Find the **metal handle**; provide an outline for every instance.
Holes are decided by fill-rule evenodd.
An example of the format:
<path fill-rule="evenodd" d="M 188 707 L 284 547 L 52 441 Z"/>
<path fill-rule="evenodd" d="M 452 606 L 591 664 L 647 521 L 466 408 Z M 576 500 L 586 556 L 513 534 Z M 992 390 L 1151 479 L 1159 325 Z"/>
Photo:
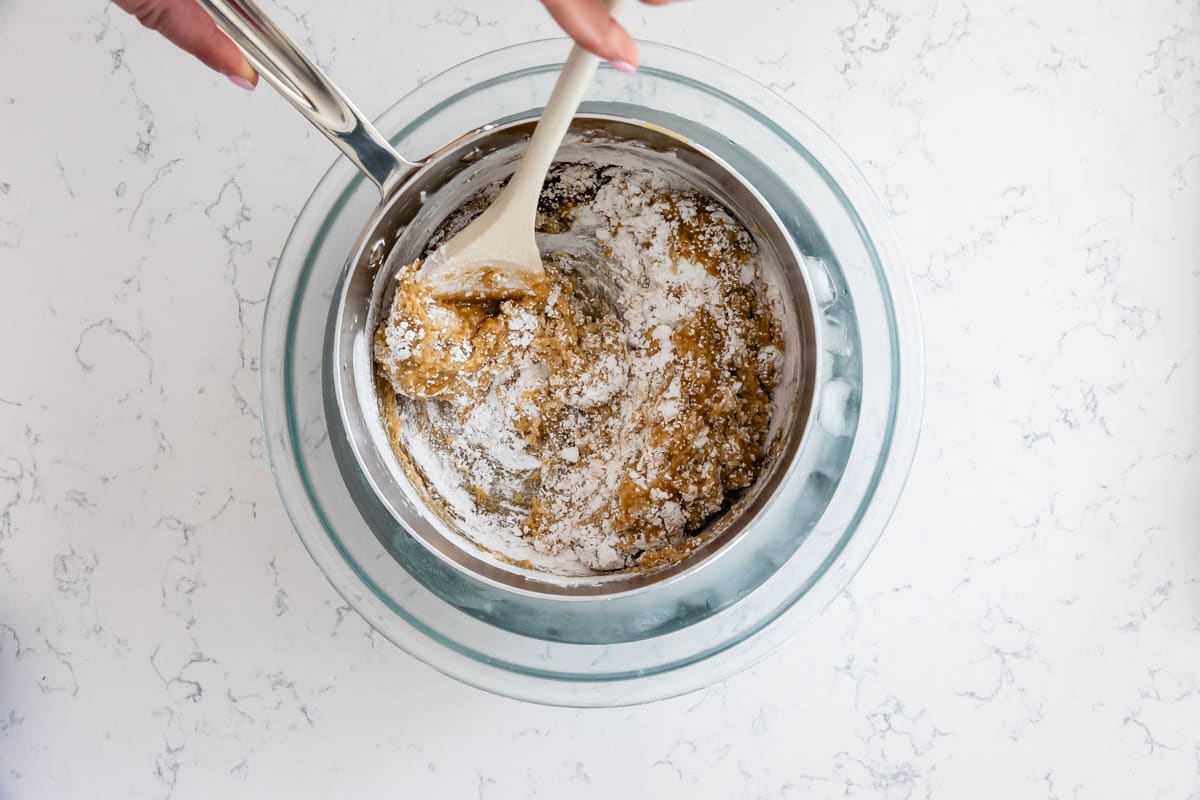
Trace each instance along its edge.
<path fill-rule="evenodd" d="M 319 130 L 325 135 L 386 195 L 397 182 L 418 165 L 403 158 L 332 82 L 262 10 L 253 0 L 199 0 L 200 5 L 212 16 L 218 27 L 236 43 L 256 70 Z"/>

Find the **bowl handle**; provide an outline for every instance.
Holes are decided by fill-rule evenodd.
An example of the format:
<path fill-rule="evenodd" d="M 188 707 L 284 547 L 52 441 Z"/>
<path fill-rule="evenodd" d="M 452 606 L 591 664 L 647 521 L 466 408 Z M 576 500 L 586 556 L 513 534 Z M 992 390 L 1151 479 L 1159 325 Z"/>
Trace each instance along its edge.
<path fill-rule="evenodd" d="M 303 115 L 328 138 L 379 188 L 384 197 L 419 164 L 404 159 L 334 84 L 262 10 L 253 0 L 199 0 L 200 5 L 212 16 L 218 27 L 236 43 L 253 67 Z"/>

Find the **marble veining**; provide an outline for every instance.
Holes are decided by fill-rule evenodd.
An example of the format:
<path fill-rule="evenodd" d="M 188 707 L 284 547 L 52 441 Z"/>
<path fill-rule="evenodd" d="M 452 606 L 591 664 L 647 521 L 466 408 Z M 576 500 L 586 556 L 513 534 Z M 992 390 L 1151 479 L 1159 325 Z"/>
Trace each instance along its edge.
<path fill-rule="evenodd" d="M 777 90 L 823 125 L 858 162 L 890 212 L 916 281 L 928 339 L 928 399 L 924 434 L 907 492 L 880 546 L 846 593 L 803 635 L 744 675 L 690 696 L 639 708 L 587 712 L 534 707 L 485 695 L 433 673 L 373 633 L 326 583 L 288 526 L 265 460 L 257 400 L 259 329 L 275 258 L 301 205 L 335 153 L 267 88 L 245 95 L 102 2 L 13 0 L 0 4 L 0 278 L 0 798 L 469 797 L 490 800 L 567 797 L 1200 798 L 1200 156 L 1200 5 L 1194 0 L 1001 0 L 706 1 L 630 12 L 633 33 L 721 59 Z M 534 0 L 430 3 L 264 0 L 279 20 L 371 115 L 456 61 L 556 31 Z"/>

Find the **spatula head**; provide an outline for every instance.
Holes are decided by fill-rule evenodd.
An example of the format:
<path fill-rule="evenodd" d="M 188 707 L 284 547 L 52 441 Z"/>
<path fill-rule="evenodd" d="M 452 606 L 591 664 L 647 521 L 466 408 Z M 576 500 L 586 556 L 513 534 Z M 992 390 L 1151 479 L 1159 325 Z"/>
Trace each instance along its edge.
<path fill-rule="evenodd" d="M 501 300 L 527 296 L 536 292 L 538 286 L 547 280 L 545 273 L 540 264 L 536 270 L 529 269 L 528 264 L 504 264 L 492 259 L 483 263 L 478 262 L 472 263 L 455 259 L 438 259 L 435 251 L 416 274 L 416 279 L 427 284 L 433 297 L 445 301 L 490 300 Z"/>
<path fill-rule="evenodd" d="M 444 300 L 483 299 L 505 299 L 527 295 L 538 282 L 546 279 L 534 233 L 534 216 L 536 206 L 527 213 L 523 208 L 511 209 L 511 198 L 503 193 L 500 198 L 479 217 L 431 254 L 416 275 L 417 280 L 427 283 L 434 297 Z"/>

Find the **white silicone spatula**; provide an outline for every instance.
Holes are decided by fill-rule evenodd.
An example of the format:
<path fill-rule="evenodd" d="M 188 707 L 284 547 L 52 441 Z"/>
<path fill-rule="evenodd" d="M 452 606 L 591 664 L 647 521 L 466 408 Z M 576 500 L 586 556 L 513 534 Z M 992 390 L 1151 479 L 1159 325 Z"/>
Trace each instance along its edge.
<path fill-rule="evenodd" d="M 425 261 L 415 277 L 428 285 L 433 296 L 443 299 L 497 299 L 522 295 L 545 275 L 534 235 L 538 199 L 549 168 L 599 64 L 599 58 L 576 45 L 570 53 L 516 172 L 492 205 L 466 228 L 443 245 Z M 615 16 L 627 8 L 632 0 L 608 0 L 610 13 Z"/>

